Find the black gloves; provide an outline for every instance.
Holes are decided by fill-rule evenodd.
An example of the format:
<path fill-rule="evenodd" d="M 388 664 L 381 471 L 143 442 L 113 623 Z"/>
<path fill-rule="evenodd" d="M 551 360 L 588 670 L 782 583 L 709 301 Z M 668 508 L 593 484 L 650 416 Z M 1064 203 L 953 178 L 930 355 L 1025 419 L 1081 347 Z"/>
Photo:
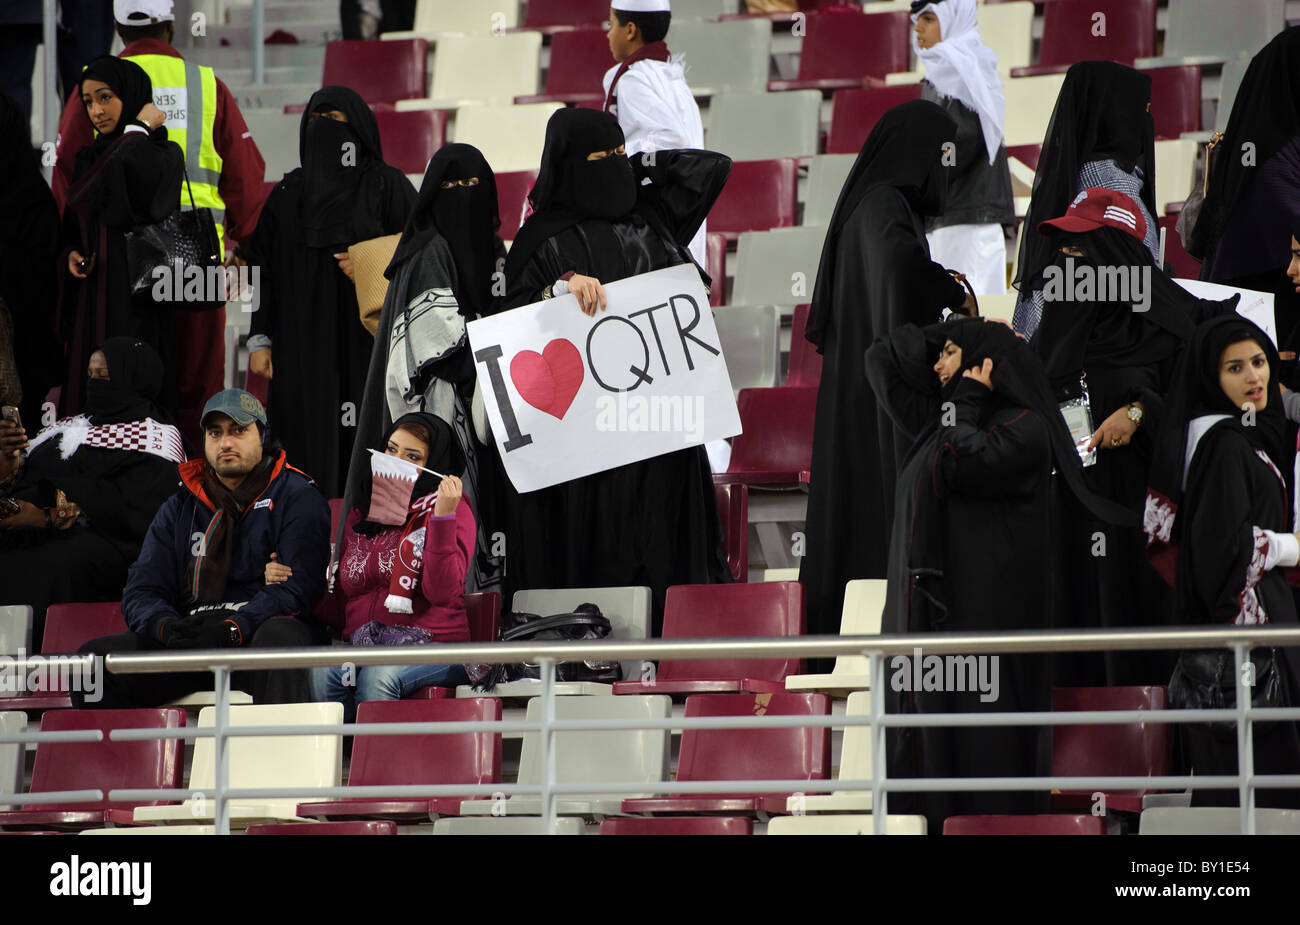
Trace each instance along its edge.
<path fill-rule="evenodd" d="M 231 611 L 217 611 L 186 617 L 165 618 L 158 622 L 157 637 L 167 649 L 210 649 L 238 647 L 247 644 L 252 635 L 248 620 Z"/>

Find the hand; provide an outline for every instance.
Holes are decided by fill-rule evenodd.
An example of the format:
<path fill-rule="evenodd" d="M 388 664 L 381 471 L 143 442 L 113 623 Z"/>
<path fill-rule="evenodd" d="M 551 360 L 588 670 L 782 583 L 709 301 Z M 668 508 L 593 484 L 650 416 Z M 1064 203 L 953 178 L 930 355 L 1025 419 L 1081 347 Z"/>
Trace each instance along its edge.
<path fill-rule="evenodd" d="M 158 632 L 159 639 L 166 648 L 194 648 L 199 626 L 198 621 L 192 618 L 183 618 L 176 617 L 164 620 Z"/>
<path fill-rule="evenodd" d="M 87 279 L 93 270 L 96 255 L 92 254 L 88 259 L 74 249 L 70 251 L 68 258 L 68 268 L 71 275 L 79 279 Z"/>
<path fill-rule="evenodd" d="M 961 305 L 957 310 L 958 313 L 969 317 L 976 317 L 977 307 L 975 297 L 968 291 Z"/>
<path fill-rule="evenodd" d="M 0 521 L 0 528 L 7 529 L 30 528 L 42 528 L 46 526 L 46 513 L 45 509 L 37 507 L 26 501 L 17 500 L 18 511 Z"/>
<path fill-rule="evenodd" d="M 200 624 L 192 647 L 202 649 L 211 649 L 237 647 L 247 638 L 240 623 L 237 618 L 230 618 L 220 621 L 209 618 Z M 232 634 L 232 627 L 237 631 Z"/>
<path fill-rule="evenodd" d="M 271 348 L 264 348 L 252 352 L 249 357 L 249 371 L 268 380 L 273 377 L 272 354 Z"/>
<path fill-rule="evenodd" d="M 453 476 L 446 476 L 440 483 L 438 489 L 438 495 L 434 505 L 434 516 L 441 516 L 454 513 L 458 506 L 463 494 L 463 487 L 460 479 Z"/>
<path fill-rule="evenodd" d="M 338 260 L 340 270 L 351 280 L 355 281 L 353 264 L 351 258 L 347 252 L 332 254 Z"/>
<path fill-rule="evenodd" d="M 246 266 L 246 262 L 238 255 L 237 245 L 227 238 L 225 259 L 222 264 L 226 271 L 225 276 L 227 284 L 227 300 L 234 300 L 239 298 L 241 293 L 239 268 Z"/>
<path fill-rule="evenodd" d="M 28 446 L 28 442 L 25 430 L 7 419 L 0 419 L 0 483 L 8 483 L 17 472 L 21 464 L 20 451 Z"/>
<path fill-rule="evenodd" d="M 962 372 L 962 377 L 972 379 L 982 384 L 991 391 L 994 389 L 991 377 L 993 366 L 992 359 L 986 357 L 979 368 L 973 367 Z"/>
<path fill-rule="evenodd" d="M 165 119 L 165 113 L 152 102 L 149 102 L 144 105 L 136 116 L 137 120 L 147 125 L 151 131 L 155 131 L 163 126 Z"/>
<path fill-rule="evenodd" d="M 51 523 L 56 529 L 65 530 L 74 525 L 81 513 L 79 506 L 69 500 L 63 491 L 56 489 L 56 505 L 51 511 Z"/>
<path fill-rule="evenodd" d="M 1297 354 L 1295 351 L 1279 351 L 1279 360 L 1284 362 L 1288 361 L 1296 360 Z M 1300 291 L 1300 287 L 1297 287 L 1297 291 Z"/>
<path fill-rule="evenodd" d="M 277 554 L 273 552 L 265 569 L 265 584 L 269 585 L 284 582 L 291 578 L 293 573 L 290 567 L 279 562 Z"/>
<path fill-rule="evenodd" d="M 597 310 L 604 310 L 606 306 L 606 298 L 604 289 L 599 280 L 592 277 L 580 275 L 574 275 L 568 282 L 570 293 L 574 295 L 583 313 L 589 316 L 594 316 Z"/>
<path fill-rule="evenodd" d="M 1126 405 L 1118 409 L 1103 421 L 1101 425 L 1092 436 L 1087 448 L 1090 452 L 1094 448 L 1107 449 L 1114 449 L 1128 445 L 1139 427 L 1128 417 L 1128 406 Z"/>

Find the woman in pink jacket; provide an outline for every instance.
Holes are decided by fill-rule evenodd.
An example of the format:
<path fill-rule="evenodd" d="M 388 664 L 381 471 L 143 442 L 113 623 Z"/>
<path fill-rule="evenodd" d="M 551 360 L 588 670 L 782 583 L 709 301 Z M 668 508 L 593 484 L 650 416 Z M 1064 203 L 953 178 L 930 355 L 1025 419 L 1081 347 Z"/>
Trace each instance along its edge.
<path fill-rule="evenodd" d="M 467 567 L 475 548 L 475 519 L 467 501 L 462 499 L 461 456 L 451 427 L 431 413 L 410 413 L 396 420 L 382 447 L 384 453 L 445 475 L 441 480 L 427 473 L 417 478 L 403 525 L 390 527 L 369 516 L 373 493 L 363 494 L 360 506 L 348 512 L 338 570 L 331 590 L 316 608 L 316 616 L 341 631 L 345 640 L 353 646 L 402 645 L 469 641 L 469 632 L 464 598 Z M 424 686 L 454 686 L 468 681 L 460 664 L 315 668 L 310 672 L 312 699 L 317 702 L 340 701 L 345 706 L 345 722 L 353 721 L 357 702 L 399 699 Z M 273 560 L 265 569 L 268 584 L 291 576 L 291 569 Z"/>

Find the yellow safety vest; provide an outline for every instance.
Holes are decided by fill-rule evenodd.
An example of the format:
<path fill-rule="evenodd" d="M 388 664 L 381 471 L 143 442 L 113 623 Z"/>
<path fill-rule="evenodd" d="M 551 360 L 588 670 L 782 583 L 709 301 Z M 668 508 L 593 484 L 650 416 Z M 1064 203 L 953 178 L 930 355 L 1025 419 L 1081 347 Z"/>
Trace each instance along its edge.
<path fill-rule="evenodd" d="M 223 259 L 225 205 L 219 193 L 222 159 L 215 148 L 214 129 L 217 105 L 216 79 L 212 68 L 195 64 L 175 56 L 145 54 L 129 56 L 131 60 L 147 72 L 152 82 L 155 105 L 165 113 L 168 138 L 183 150 L 190 189 L 181 186 L 181 208 L 189 210 L 192 191 L 194 207 L 211 209 L 215 219 Z"/>

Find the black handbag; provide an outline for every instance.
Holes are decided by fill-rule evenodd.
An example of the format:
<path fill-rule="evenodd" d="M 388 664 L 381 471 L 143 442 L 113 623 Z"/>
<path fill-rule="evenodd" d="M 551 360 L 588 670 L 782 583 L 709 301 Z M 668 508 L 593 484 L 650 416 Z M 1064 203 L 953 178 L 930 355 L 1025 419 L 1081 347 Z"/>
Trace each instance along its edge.
<path fill-rule="evenodd" d="M 1180 653 L 1168 686 L 1168 699 L 1171 709 L 1235 709 L 1236 702 L 1235 660 L 1233 654 L 1225 650 L 1188 650 Z M 1286 707 L 1291 701 L 1276 650 L 1269 648 L 1251 656 L 1255 672 L 1251 698 L 1251 707 L 1260 708 Z M 1231 721 L 1217 721 L 1205 724 L 1217 738 L 1236 738 L 1236 724 Z M 1261 731 L 1256 725 L 1256 736 Z"/>
<path fill-rule="evenodd" d="M 521 613 L 511 614 L 512 625 L 500 633 L 500 642 L 512 642 L 554 640 L 578 641 L 608 638 L 612 630 L 610 622 L 593 603 L 583 603 L 574 612 L 542 617 L 535 614 Z M 566 682 L 587 682 L 612 683 L 621 679 L 621 666 L 618 661 L 592 660 L 561 662 L 556 667 L 556 680 Z M 488 675 L 474 686 L 475 690 L 491 691 L 496 685 L 505 681 L 540 680 L 540 667 L 535 663 L 494 664 Z"/>
<path fill-rule="evenodd" d="M 177 209 L 160 222 L 136 227 L 125 235 L 128 277 L 133 295 L 150 292 L 159 280 L 159 271 L 172 277 L 173 302 L 182 304 L 188 309 L 198 311 L 220 308 L 225 304 L 225 280 L 221 268 L 220 247 L 212 209 L 196 207 L 186 170 L 185 182 L 191 205 L 189 210 Z M 217 299 L 188 301 L 180 297 L 187 277 L 193 277 L 190 267 L 198 267 L 203 277 L 202 291 L 205 296 L 214 295 L 209 280 L 220 279 Z M 215 274 L 209 271 L 214 267 L 219 269 Z"/>

